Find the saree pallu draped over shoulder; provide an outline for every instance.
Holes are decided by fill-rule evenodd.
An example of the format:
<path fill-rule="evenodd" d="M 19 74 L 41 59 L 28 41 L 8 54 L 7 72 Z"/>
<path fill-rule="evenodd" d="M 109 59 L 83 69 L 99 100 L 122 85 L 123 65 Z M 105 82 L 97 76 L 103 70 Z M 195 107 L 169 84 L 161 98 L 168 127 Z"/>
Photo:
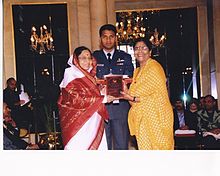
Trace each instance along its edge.
<path fill-rule="evenodd" d="M 61 87 L 61 93 L 58 102 L 59 111 L 60 115 L 60 122 L 61 126 L 63 143 L 65 147 L 64 149 L 98 149 L 102 141 L 103 137 L 105 137 L 104 132 L 104 120 L 108 119 L 108 115 L 104 105 L 102 102 L 103 100 L 103 96 L 101 96 L 99 90 L 95 84 L 89 78 L 84 75 L 79 76 L 75 75 L 71 77 L 73 78 L 65 87 Z M 65 72 L 69 72 L 70 70 L 65 69 Z M 76 68 L 68 68 L 71 69 L 78 69 Z"/>

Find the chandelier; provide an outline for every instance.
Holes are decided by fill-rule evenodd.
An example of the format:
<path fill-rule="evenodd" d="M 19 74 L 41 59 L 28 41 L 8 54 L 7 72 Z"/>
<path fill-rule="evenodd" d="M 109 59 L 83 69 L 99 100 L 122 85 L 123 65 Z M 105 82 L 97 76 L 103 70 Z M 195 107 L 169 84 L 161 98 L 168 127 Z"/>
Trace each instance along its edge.
<path fill-rule="evenodd" d="M 146 29 L 143 24 L 143 19 L 142 12 L 120 12 L 118 13 L 119 17 L 119 21 L 117 23 L 116 21 L 117 38 L 119 43 L 130 43 L 136 39 L 141 37 L 144 38 L 145 36 Z"/>
<path fill-rule="evenodd" d="M 164 45 L 164 43 L 166 39 L 166 33 L 164 33 L 159 39 L 159 31 L 158 33 L 157 28 L 155 28 L 154 31 L 153 36 L 152 34 L 149 40 L 152 44 L 154 47 L 163 47 Z"/>
<path fill-rule="evenodd" d="M 117 19 L 116 26 L 117 34 L 117 38 L 119 45 L 124 44 L 132 44 L 136 38 L 145 38 L 151 42 L 153 47 L 154 48 L 163 47 L 165 43 L 166 37 L 166 33 L 160 35 L 156 26 L 160 24 L 155 25 L 148 21 L 150 21 L 154 20 L 154 24 L 155 22 L 155 17 L 159 17 L 161 11 L 157 10 L 152 10 L 150 11 L 139 11 L 117 12 L 116 15 Z"/>
<path fill-rule="evenodd" d="M 52 30 L 50 26 L 50 30 L 49 32 L 46 26 L 47 25 L 44 25 L 40 27 L 40 36 L 38 36 L 36 30 L 35 26 L 32 27 L 31 32 L 31 38 L 30 36 L 31 46 L 30 44 L 31 49 L 39 53 L 39 54 L 43 54 L 47 52 L 45 51 L 54 51 L 53 39 L 52 34 Z M 51 17 L 49 17 L 49 21 L 51 25 Z"/>
<path fill-rule="evenodd" d="M 149 39 L 150 43 L 151 41 L 152 46 L 152 50 L 153 50 L 152 54 L 154 57 L 158 57 L 160 54 L 159 48 L 160 50 L 160 48 L 164 48 L 165 46 L 165 42 L 167 38 L 166 35 L 166 33 L 165 33 L 160 36 L 159 31 L 158 33 L 157 28 L 155 28 L 153 33 L 151 35 Z"/>

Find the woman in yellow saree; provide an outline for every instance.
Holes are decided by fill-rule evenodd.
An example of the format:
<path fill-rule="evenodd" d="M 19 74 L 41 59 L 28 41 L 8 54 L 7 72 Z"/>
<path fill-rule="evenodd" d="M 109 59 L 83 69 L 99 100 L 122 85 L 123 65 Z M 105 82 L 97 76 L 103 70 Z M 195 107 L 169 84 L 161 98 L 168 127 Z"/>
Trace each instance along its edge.
<path fill-rule="evenodd" d="M 166 78 L 163 69 L 159 63 L 155 60 L 151 59 L 151 46 L 149 42 L 142 39 L 138 39 L 134 46 L 134 53 L 135 57 L 141 66 L 135 70 L 132 82 L 128 91 L 126 85 L 123 93 L 123 98 L 129 100 L 131 104 L 131 108 L 128 115 L 128 119 L 130 134 L 136 136 L 138 147 L 141 150 L 170 150 L 174 149 L 173 124 L 173 112 L 171 104 L 168 95 L 166 84 Z"/>

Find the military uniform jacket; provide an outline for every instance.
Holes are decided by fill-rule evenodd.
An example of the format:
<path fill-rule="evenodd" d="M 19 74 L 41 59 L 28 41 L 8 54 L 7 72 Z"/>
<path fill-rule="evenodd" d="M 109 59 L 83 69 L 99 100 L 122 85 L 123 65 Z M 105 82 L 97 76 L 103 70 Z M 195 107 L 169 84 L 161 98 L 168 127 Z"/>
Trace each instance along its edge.
<path fill-rule="evenodd" d="M 115 51 L 112 57 L 111 62 L 109 62 L 103 50 L 98 50 L 93 53 L 93 55 L 97 61 L 97 71 L 96 76 L 99 78 L 103 78 L 105 74 L 106 75 L 110 74 L 110 73 L 114 74 L 123 75 L 127 75 L 130 77 L 134 76 L 133 75 L 134 68 L 132 63 L 132 59 L 131 56 L 123 51 L 115 50 Z M 129 103 L 128 102 L 124 100 L 120 100 L 120 103 L 118 104 L 114 104 L 112 103 L 106 104 L 110 117 L 110 119 L 127 119 L 127 114 L 130 107 Z"/>

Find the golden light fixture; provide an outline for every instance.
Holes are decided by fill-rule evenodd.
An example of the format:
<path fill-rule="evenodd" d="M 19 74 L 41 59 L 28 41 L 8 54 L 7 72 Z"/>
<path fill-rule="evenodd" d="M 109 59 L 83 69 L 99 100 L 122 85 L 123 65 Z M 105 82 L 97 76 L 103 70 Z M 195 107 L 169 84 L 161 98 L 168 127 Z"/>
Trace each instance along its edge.
<path fill-rule="evenodd" d="M 148 11 L 135 11 L 117 12 L 116 14 L 117 20 L 116 24 L 117 34 L 117 40 L 119 44 L 119 45 L 124 44 L 132 44 L 136 38 L 144 38 L 148 39 L 152 43 L 153 47 L 163 47 L 166 39 L 166 33 L 160 36 L 158 29 L 155 24 L 150 22 L 150 20 L 155 20 L 154 17 L 158 17 L 160 15 L 160 11 L 158 10 L 152 10 Z M 153 32 L 151 31 L 154 30 Z"/>
<path fill-rule="evenodd" d="M 121 21 L 117 22 L 116 23 L 117 35 L 117 39 L 119 43 L 129 43 L 136 39 L 141 37 L 145 37 L 146 28 L 143 25 L 143 16 L 141 11 L 139 12 L 120 12 L 118 13 L 120 17 Z"/>
<path fill-rule="evenodd" d="M 153 35 L 152 34 L 149 40 L 152 44 L 154 47 L 163 47 L 164 45 L 164 43 L 166 39 L 166 33 L 164 33 L 159 39 L 159 31 L 158 33 L 157 28 L 155 28 Z"/>
<path fill-rule="evenodd" d="M 50 26 L 50 30 L 49 32 L 46 26 L 47 25 L 44 25 L 40 27 L 40 36 L 37 35 L 35 26 L 32 27 L 31 31 L 31 35 L 30 39 L 31 43 L 31 49 L 39 53 L 39 54 L 43 54 L 47 52 L 45 51 L 54 51 L 53 39 L 52 34 L 52 30 Z M 51 17 L 50 15 L 49 19 L 50 25 L 51 23 Z"/>

